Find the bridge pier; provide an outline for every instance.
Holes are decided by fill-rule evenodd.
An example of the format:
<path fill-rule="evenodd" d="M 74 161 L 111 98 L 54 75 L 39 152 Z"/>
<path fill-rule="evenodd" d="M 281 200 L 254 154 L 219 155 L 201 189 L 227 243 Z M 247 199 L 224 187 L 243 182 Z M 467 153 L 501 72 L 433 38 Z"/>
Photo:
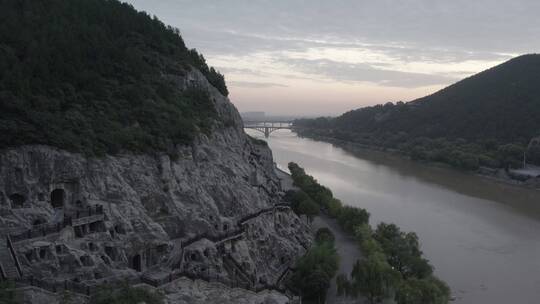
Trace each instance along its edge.
<path fill-rule="evenodd" d="M 264 134 L 265 138 L 269 138 L 270 134 L 275 131 L 277 130 L 284 129 L 291 129 L 291 122 L 245 122 L 244 124 L 244 128 L 256 130 Z"/>

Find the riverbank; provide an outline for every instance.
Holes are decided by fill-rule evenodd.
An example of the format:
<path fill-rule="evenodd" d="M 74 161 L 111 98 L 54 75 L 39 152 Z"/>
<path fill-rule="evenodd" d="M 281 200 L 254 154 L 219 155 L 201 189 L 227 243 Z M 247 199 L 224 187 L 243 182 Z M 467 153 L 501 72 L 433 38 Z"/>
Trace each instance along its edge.
<path fill-rule="evenodd" d="M 498 182 L 472 174 L 406 160 L 388 153 L 376 153 L 367 150 L 360 153 L 351 153 L 331 144 L 300 137 L 290 131 L 277 131 L 267 139 L 278 167 L 286 170 L 289 162 L 293 161 L 301 165 L 322 184 L 330 188 L 336 197 L 348 205 L 368 209 L 371 214 L 370 221 L 374 226 L 381 222 L 393 222 L 406 231 L 416 231 L 422 243 L 422 250 L 436 268 L 436 275 L 448 282 L 457 300 L 451 303 L 461 304 L 486 303 L 494 304 L 519 303 L 533 303 L 540 295 L 539 286 L 534 273 L 540 273 L 540 264 L 530 262 L 538 260 L 540 245 L 540 208 L 538 191 Z M 508 280 L 520 284 L 507 284 Z M 254 136 L 264 137 L 253 132 Z"/>
<path fill-rule="evenodd" d="M 333 234 L 335 238 L 334 242 L 339 258 L 339 265 L 338 274 L 346 274 L 350 279 L 350 273 L 353 268 L 355 262 L 362 256 L 357 243 L 354 238 L 344 232 L 334 218 L 332 219 L 323 213 L 322 213 L 314 219 L 311 226 L 314 235 L 319 228 L 328 228 Z M 326 303 L 331 304 L 346 304 L 361 303 L 359 299 L 352 299 L 344 297 L 339 297 L 337 294 L 337 289 L 336 276 L 334 276 L 330 283 L 330 287 L 327 292 Z M 293 190 L 298 190 L 298 188 L 293 185 L 293 181 L 291 175 L 275 166 L 276 173 L 281 182 L 282 188 L 284 191 Z"/>
<path fill-rule="evenodd" d="M 495 168 L 481 167 L 475 171 L 461 170 L 450 165 L 444 163 L 421 160 L 413 160 L 398 149 L 383 148 L 378 146 L 369 145 L 342 140 L 330 137 L 316 135 L 303 133 L 297 129 L 292 129 L 292 132 L 296 133 L 299 137 L 303 137 L 318 141 L 326 142 L 343 149 L 354 154 L 355 153 L 363 151 L 375 151 L 381 153 L 385 153 L 397 157 L 434 167 L 445 168 L 479 176 L 493 181 L 515 186 L 538 190 L 540 190 L 540 177 L 528 177 L 521 174 L 519 170 L 510 171 L 508 172 L 502 168 Z"/>
<path fill-rule="evenodd" d="M 402 304 L 405 298 L 412 302 L 427 301 L 431 303 L 447 303 L 450 297 L 450 290 L 447 284 L 433 275 L 434 268 L 423 255 L 418 237 L 414 232 L 404 232 L 394 224 L 380 223 L 375 230 L 369 223 L 370 213 L 364 208 L 345 205 L 338 199 L 334 197 L 332 191 L 318 182 L 314 177 L 306 173 L 303 168 L 291 161 L 288 166 L 293 182 L 300 190 L 291 196 L 291 203 L 295 212 L 309 216 L 313 216 L 310 208 L 297 208 L 313 202 L 323 214 L 316 218 L 317 222 L 313 224 L 312 229 L 316 236 L 317 242 L 324 242 L 320 237 L 321 229 L 329 230 L 332 236 L 332 250 L 325 252 L 316 247 L 313 252 L 319 253 L 322 260 L 334 261 L 325 269 L 332 269 L 325 278 L 324 296 L 328 303 L 358 303 L 358 297 L 362 302 L 366 299 L 372 303 L 392 299 Z M 324 270 L 313 269 L 311 264 L 300 262 L 298 268 L 303 267 L 301 274 L 304 278 L 316 276 L 318 270 L 325 274 Z M 310 299 L 318 299 L 312 296 L 313 286 L 296 283 L 304 287 L 301 293 L 310 295 Z M 306 261 L 313 261 L 314 256 L 309 256 Z M 338 288 L 342 290 L 342 296 L 337 295 Z M 341 263 L 336 262 L 339 257 Z M 414 295 L 409 294 L 414 290 Z M 315 290 L 321 290 L 318 286 Z"/>

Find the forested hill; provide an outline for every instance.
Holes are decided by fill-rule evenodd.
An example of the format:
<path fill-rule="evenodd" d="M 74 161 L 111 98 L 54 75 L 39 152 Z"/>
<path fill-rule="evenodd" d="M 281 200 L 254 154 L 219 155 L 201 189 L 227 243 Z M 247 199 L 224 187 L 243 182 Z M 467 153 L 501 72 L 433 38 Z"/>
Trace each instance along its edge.
<path fill-rule="evenodd" d="M 329 136 L 341 139 L 414 152 L 416 157 L 439 160 L 452 157 L 444 154 L 455 149 L 466 154 L 480 156 L 480 163 L 485 155 L 485 162 L 495 165 L 491 158 L 497 158 L 496 152 L 502 145 L 513 144 L 514 154 L 518 155 L 517 148 L 522 149 L 532 137 L 540 135 L 540 54 L 521 56 L 495 67 L 463 80 L 436 93 L 407 103 L 400 102 L 363 108 L 348 112 L 334 119 L 321 118 L 313 120 L 301 120 L 296 122 L 296 126 L 310 128 L 319 135 Z M 447 144 L 458 148 L 447 147 Z"/>
<path fill-rule="evenodd" d="M 189 143 L 198 132 L 208 132 L 216 113 L 207 93 L 196 89 L 180 91 L 171 79 L 185 74 L 193 68 L 197 69 L 224 95 L 228 94 L 223 76 L 205 63 L 203 56 L 186 47 L 178 31 L 128 5 L 115 0 L 2 0 L 0 7 L 0 148 L 28 144 L 47 144 L 70 150 L 94 154 L 114 153 L 126 150 L 142 152 L 153 150 L 168 150 L 176 144 Z"/>

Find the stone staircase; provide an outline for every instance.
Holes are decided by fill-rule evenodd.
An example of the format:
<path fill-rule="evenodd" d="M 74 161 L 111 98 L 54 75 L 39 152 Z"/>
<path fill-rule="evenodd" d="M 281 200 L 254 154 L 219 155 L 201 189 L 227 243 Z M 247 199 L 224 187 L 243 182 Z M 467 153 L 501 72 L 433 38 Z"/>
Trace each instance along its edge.
<path fill-rule="evenodd" d="M 20 275 L 19 270 L 17 266 L 17 260 L 13 255 L 11 250 L 9 246 L 10 241 L 9 238 L 5 238 L 4 241 L 0 241 L 0 266 L 2 271 L 2 275 L 3 279 L 19 279 Z"/>
<path fill-rule="evenodd" d="M 250 277 L 236 262 L 230 255 L 224 255 L 223 258 L 223 264 L 226 270 L 231 276 L 234 280 L 240 280 L 235 283 L 247 289 L 253 288 L 254 284 L 253 280 Z"/>

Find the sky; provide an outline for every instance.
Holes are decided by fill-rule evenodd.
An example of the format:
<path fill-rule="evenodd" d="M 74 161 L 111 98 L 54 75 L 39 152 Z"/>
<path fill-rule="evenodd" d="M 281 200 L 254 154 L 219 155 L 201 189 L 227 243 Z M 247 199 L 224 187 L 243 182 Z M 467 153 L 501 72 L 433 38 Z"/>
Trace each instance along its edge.
<path fill-rule="evenodd" d="M 231 100 L 241 112 L 252 111 L 263 111 L 269 114 L 310 116 L 323 115 L 336 115 L 355 108 L 381 103 L 412 100 L 432 93 L 459 80 L 523 54 L 540 52 L 540 0 L 320 0 L 126 0 L 137 9 L 156 16 L 165 23 L 179 29 L 188 47 L 198 49 L 209 63 L 225 75 Z"/>

